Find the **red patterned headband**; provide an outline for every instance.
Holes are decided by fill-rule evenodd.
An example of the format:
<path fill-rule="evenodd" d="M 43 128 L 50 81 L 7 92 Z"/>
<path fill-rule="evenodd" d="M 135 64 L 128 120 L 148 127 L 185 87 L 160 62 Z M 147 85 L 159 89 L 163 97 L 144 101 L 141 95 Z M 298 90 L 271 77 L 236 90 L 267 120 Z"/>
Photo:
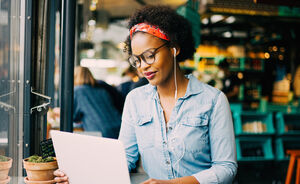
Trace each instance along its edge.
<path fill-rule="evenodd" d="M 130 29 L 130 38 L 132 38 L 133 33 L 137 32 L 138 31 L 144 32 L 148 33 L 157 37 L 168 41 L 170 40 L 168 36 L 160 29 L 156 26 L 151 25 L 146 23 L 141 23 L 137 24 Z"/>

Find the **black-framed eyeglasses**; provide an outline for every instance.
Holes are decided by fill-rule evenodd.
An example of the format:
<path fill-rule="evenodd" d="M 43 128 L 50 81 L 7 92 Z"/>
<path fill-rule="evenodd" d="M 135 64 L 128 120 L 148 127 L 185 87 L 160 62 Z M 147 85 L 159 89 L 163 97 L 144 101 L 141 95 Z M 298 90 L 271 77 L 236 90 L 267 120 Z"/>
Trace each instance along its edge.
<path fill-rule="evenodd" d="M 165 43 L 159 47 L 155 48 L 151 48 L 143 52 L 142 54 L 138 55 L 131 55 L 128 60 L 129 60 L 129 62 L 133 67 L 138 68 L 141 66 L 141 60 L 145 62 L 145 63 L 149 65 L 154 63 L 155 61 L 155 56 L 160 48 L 161 48 L 167 45 L 168 43 L 169 42 Z"/>

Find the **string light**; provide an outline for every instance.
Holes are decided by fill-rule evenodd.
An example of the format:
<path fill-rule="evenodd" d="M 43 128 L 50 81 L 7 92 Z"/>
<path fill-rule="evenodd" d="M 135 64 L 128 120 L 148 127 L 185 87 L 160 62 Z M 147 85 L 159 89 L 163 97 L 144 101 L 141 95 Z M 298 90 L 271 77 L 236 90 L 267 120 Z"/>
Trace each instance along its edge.
<path fill-rule="evenodd" d="M 237 76 L 239 79 L 243 79 L 243 73 L 239 72 L 238 72 Z"/>
<path fill-rule="evenodd" d="M 268 59 L 270 58 L 270 54 L 267 52 L 265 52 L 264 55 L 265 58 Z"/>

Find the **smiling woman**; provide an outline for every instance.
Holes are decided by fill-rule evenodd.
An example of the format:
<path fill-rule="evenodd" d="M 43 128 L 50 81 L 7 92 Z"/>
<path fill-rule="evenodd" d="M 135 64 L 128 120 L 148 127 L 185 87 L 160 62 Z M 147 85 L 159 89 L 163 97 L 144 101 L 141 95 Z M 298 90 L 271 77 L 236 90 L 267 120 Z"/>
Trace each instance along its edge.
<path fill-rule="evenodd" d="M 143 183 L 172 183 L 176 182 L 185 183 L 231 183 L 235 176 L 237 167 L 232 119 L 227 99 L 222 92 L 198 81 L 193 75 L 185 76 L 179 67 L 178 63 L 192 57 L 194 52 L 194 44 L 190 26 L 187 20 L 168 7 L 162 6 L 147 6 L 133 14 L 129 22 L 130 34 L 127 39 L 127 45 L 126 50 L 129 55 L 129 62 L 133 66 L 148 79 L 150 84 L 136 89 L 130 92 L 126 99 L 122 121 L 122 125 L 119 139 L 124 142 L 126 150 L 129 169 L 135 168 L 138 152 L 141 154 L 144 169 L 151 179 Z"/>
<path fill-rule="evenodd" d="M 150 178 L 142 184 L 168 184 L 179 183 L 183 184 L 212 183 L 232 183 L 237 170 L 235 143 L 231 113 L 226 97 L 222 92 L 199 81 L 192 75 L 185 76 L 181 70 L 178 63 L 192 57 L 195 50 L 191 29 L 187 20 L 168 7 L 164 6 L 146 6 L 133 14 L 129 21 L 130 34 L 126 41 L 130 64 L 148 79 L 150 84 L 136 88 L 127 95 L 122 117 L 121 129 L 119 139 L 124 143 L 129 170 L 134 169 L 140 153 L 144 169 Z M 57 181 L 65 181 L 64 174 L 57 172 Z"/>

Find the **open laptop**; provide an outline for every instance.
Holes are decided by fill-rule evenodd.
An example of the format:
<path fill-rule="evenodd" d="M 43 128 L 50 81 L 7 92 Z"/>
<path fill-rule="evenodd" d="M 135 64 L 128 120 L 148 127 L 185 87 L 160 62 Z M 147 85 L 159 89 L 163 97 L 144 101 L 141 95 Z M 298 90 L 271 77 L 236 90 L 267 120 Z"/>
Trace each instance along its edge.
<path fill-rule="evenodd" d="M 81 184 L 85 183 L 92 184 L 130 184 L 130 179 L 126 159 L 124 147 L 122 143 L 118 140 L 106 138 L 91 136 L 52 130 L 50 133 L 52 140 L 58 163 L 59 169 L 66 173 L 71 184 Z"/>

